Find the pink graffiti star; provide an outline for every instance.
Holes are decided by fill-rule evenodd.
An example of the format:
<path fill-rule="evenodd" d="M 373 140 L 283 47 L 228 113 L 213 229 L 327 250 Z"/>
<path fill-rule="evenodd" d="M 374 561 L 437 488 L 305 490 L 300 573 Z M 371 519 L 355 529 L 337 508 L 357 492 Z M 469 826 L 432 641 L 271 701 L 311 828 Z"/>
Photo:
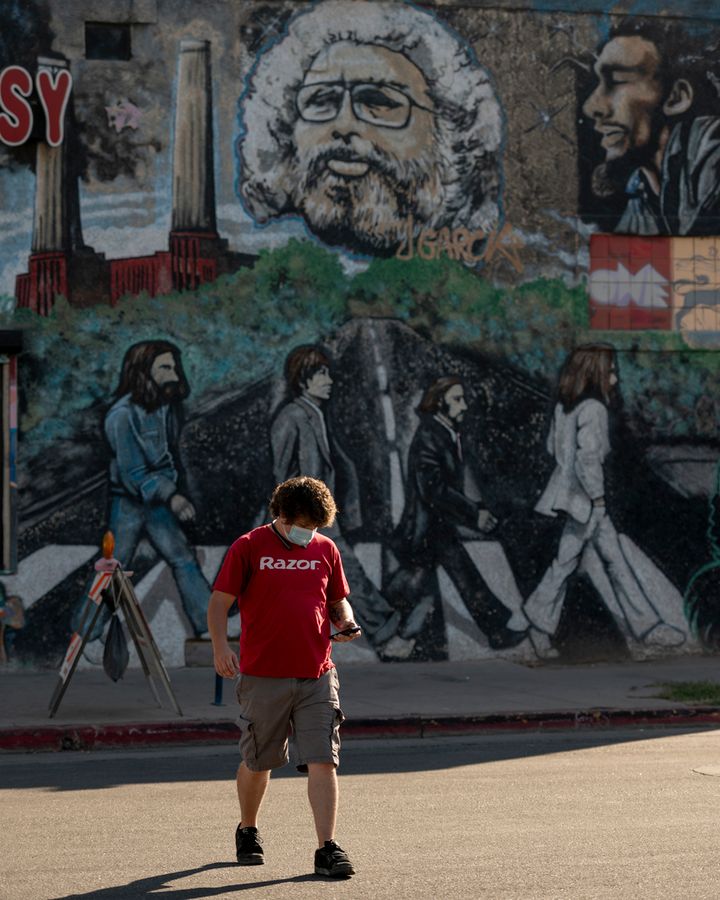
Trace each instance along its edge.
<path fill-rule="evenodd" d="M 114 127 L 117 133 L 128 127 L 135 130 L 139 127 L 142 113 L 138 107 L 128 100 L 124 99 L 116 102 L 113 106 L 105 107 L 109 126 Z"/>

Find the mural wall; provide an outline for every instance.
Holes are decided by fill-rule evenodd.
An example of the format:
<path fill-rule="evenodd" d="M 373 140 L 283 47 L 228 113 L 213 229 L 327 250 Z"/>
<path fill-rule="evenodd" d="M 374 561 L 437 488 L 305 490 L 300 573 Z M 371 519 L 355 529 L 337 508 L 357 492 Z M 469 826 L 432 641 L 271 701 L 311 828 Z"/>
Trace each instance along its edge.
<path fill-rule="evenodd" d="M 17 522 L 0 600 L 3 665 L 56 667 L 78 622 L 104 531 L 109 527 L 168 666 L 184 666 L 189 643 L 205 640 L 209 587 L 233 538 L 267 519 L 267 501 L 276 482 L 301 472 L 324 479 L 334 491 L 341 513 L 330 534 L 342 552 L 364 638 L 335 649 L 337 658 L 368 662 L 502 657 L 532 664 L 713 652 L 720 643 L 719 423 L 720 147 L 720 21 L 691 2 L 639 5 L 622 18 L 588 2 L 570 14 L 540 0 L 520 6 L 353 0 L 295 2 L 150 0 L 116 5 L 111 17 L 97 0 L 37 1 L 7 7 L 0 45 L 0 328 L 23 332 L 18 359 Z M 100 619 L 80 665 L 101 665 L 107 622 Z"/>

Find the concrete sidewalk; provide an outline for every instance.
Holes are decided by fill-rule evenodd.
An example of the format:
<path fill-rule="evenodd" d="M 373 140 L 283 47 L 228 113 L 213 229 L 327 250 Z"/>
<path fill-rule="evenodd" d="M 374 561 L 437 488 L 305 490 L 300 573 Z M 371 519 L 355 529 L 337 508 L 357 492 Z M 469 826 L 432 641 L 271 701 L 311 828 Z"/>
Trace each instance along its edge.
<path fill-rule="evenodd" d="M 491 729 L 605 727 L 615 725 L 720 724 L 720 708 L 684 705 L 656 698 L 659 683 L 685 681 L 720 681 L 720 659 L 710 656 L 688 656 L 642 662 L 530 667 L 500 659 L 471 662 L 372 664 L 340 663 L 342 707 L 347 719 L 343 726 L 343 737 L 399 736 L 416 737 Z M 131 669 L 115 684 L 101 670 L 76 670 L 55 718 L 48 718 L 48 706 L 58 678 L 57 672 L 29 672 L 6 670 L 0 672 L 0 750 L 34 751 L 237 739 L 236 711 L 233 682 L 224 681 L 224 706 L 214 706 L 215 675 L 211 668 L 170 669 L 171 686 L 184 715 L 179 718 L 169 705 L 159 709 L 141 670 Z"/>

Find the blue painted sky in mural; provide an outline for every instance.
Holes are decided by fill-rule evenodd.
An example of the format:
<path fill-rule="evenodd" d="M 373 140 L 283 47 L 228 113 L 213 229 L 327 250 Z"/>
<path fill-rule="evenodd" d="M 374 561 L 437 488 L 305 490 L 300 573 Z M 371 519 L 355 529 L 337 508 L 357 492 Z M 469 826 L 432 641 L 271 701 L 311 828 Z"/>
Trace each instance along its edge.
<path fill-rule="evenodd" d="M 167 201 L 168 191 L 160 188 L 153 192 L 143 191 L 87 192 L 81 188 L 81 216 L 85 243 L 110 259 L 145 255 L 167 249 L 171 212 Z M 34 177 L 30 171 L 0 171 L 0 296 L 14 296 L 16 274 L 26 271 L 31 247 L 33 215 Z M 260 249 L 282 246 L 292 237 L 305 238 L 306 232 L 301 222 L 274 223 L 262 233 L 237 203 L 218 204 L 218 226 L 222 235 L 229 239 L 231 246 L 241 252 L 257 253 Z"/>
<path fill-rule="evenodd" d="M 25 264 L 30 251 L 30 243 L 33 215 L 34 175 L 28 170 L 0 170 L 0 295 L 14 295 L 15 277 L 20 271 L 26 271 Z"/>

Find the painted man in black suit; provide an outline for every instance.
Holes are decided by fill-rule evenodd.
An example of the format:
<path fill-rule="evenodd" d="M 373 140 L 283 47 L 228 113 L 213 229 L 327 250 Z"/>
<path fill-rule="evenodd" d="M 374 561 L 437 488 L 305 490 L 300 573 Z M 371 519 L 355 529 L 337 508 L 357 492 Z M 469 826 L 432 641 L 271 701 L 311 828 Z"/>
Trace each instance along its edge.
<path fill-rule="evenodd" d="M 498 522 L 480 500 L 472 499 L 466 492 L 462 442 L 458 428 L 467 410 L 464 387 L 459 377 L 444 377 L 436 380 L 425 393 L 417 409 L 422 419 L 409 448 L 405 507 L 392 541 L 393 549 L 401 564 L 400 568 L 391 578 L 384 593 L 403 614 L 403 624 L 399 631 L 401 637 L 423 636 L 421 655 L 426 658 L 447 658 L 447 651 L 442 608 L 437 602 L 436 566 L 441 565 L 455 585 L 466 606 L 493 649 L 505 649 L 519 644 L 526 636 L 526 631 L 507 627 L 512 613 L 490 590 L 462 543 L 461 529 L 467 530 L 467 536 L 478 538 L 492 531 Z"/>
<path fill-rule="evenodd" d="M 271 426 L 271 439 L 274 477 L 277 484 L 303 474 L 323 481 L 337 499 L 339 523 L 326 530 L 340 550 L 348 579 L 352 589 L 353 608 L 367 638 L 377 649 L 394 635 L 400 617 L 373 585 L 357 559 L 344 535 L 361 528 L 362 521 L 358 480 L 355 466 L 334 435 L 325 408 L 334 383 L 330 373 L 330 360 L 319 347 L 304 345 L 294 349 L 286 359 L 285 374 L 288 389 L 293 399 L 280 409 Z"/>

